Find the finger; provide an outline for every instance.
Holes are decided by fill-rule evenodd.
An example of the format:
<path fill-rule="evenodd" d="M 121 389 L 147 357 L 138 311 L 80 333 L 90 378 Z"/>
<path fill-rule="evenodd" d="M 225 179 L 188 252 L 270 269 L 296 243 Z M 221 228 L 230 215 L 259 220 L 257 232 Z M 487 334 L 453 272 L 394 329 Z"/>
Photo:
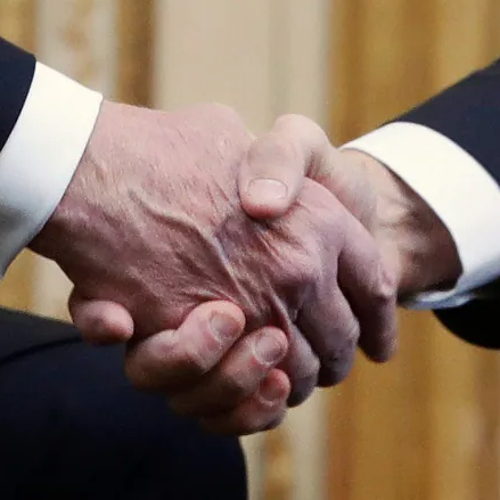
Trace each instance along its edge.
<path fill-rule="evenodd" d="M 85 341 L 95 345 L 103 345 L 121 343 L 128 341 L 132 336 L 134 332 L 134 323 L 132 318 L 128 311 L 122 306 L 114 302 L 99 300 L 90 300 L 83 297 L 74 289 L 68 301 L 68 307 L 75 326 L 80 330 Z"/>
<path fill-rule="evenodd" d="M 177 330 L 168 330 L 149 337 L 131 346 L 126 355 L 125 364 L 126 372 L 133 383 L 140 388 L 165 391 L 170 390 L 178 390 L 196 382 L 216 365 L 243 332 L 245 324 L 245 319 L 242 311 L 232 303 L 219 301 L 203 303 L 192 311 Z"/>
<path fill-rule="evenodd" d="M 371 236 L 363 226 L 356 219 L 351 218 L 348 223 L 344 249 L 339 256 L 339 270 L 338 275 L 339 285 L 349 302 L 354 313 L 358 319 L 360 327 L 360 346 L 367 356 L 374 361 L 383 362 L 389 359 L 397 348 L 397 285 L 395 273 L 391 273 L 390 268 L 383 262 L 378 249 L 374 244 Z"/>
<path fill-rule="evenodd" d="M 233 346 L 227 356 L 193 388 L 173 395 L 169 397 L 170 406 L 176 413 L 186 416 L 204 417 L 228 411 L 234 408 L 241 402 L 257 391 L 259 385 L 286 354 L 288 345 L 287 339 L 284 333 L 274 327 L 267 327 L 254 332 L 239 340 L 237 344 Z"/>
<path fill-rule="evenodd" d="M 236 408 L 224 414 L 202 419 L 201 424 L 208 431 L 221 434 L 241 435 L 250 434 L 273 428 L 280 424 L 286 415 L 287 403 L 290 387 L 286 374 L 280 370 L 274 368 L 266 379 L 262 381 L 257 392 L 244 401 Z"/>
<path fill-rule="evenodd" d="M 320 363 L 318 358 L 305 338 L 295 325 L 291 324 L 290 331 L 288 340 L 289 344 L 288 354 L 279 367 L 287 374 L 290 380 L 291 388 L 290 394 L 288 400 L 288 406 L 293 407 L 303 403 L 311 394 L 316 386 L 317 386 L 320 368 Z"/>
<path fill-rule="evenodd" d="M 353 366 L 359 334 L 359 324 L 348 302 L 335 283 L 329 283 L 310 295 L 308 302 L 304 304 L 297 319 L 297 323 L 300 329 L 306 336 L 313 350 L 319 358 L 320 367 L 318 385 L 328 387 L 341 382 L 348 374 Z"/>
<path fill-rule="evenodd" d="M 286 115 L 277 119 L 271 131 L 257 139 L 250 148 L 247 157 L 242 163 L 238 179 L 239 193 L 243 209 L 253 218 L 274 218 L 283 215 L 291 207 L 302 187 L 304 176 L 308 176 L 320 182 L 325 174 L 330 175 L 330 171 L 339 153 L 330 143 L 324 131 L 310 119 L 297 115 Z"/>

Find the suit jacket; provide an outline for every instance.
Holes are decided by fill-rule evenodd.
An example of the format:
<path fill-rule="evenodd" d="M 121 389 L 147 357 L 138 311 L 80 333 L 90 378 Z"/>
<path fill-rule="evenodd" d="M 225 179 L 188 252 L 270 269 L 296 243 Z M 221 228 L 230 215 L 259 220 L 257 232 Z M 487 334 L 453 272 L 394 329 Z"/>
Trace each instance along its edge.
<path fill-rule="evenodd" d="M 397 121 L 410 122 L 426 126 L 448 137 L 470 154 L 483 166 L 500 185 L 500 59 L 488 67 L 469 76 L 433 98 L 398 118 Z M 488 285 L 488 298 L 470 302 L 460 308 L 437 310 L 436 314 L 445 326 L 465 340 L 474 344 L 491 348 L 500 348 L 500 335 L 498 331 L 500 324 L 500 281 Z"/>
<path fill-rule="evenodd" d="M 4 146 L 12 131 L 22 110 L 25 101 L 29 91 L 35 70 L 35 57 L 19 48 L 0 38 L 0 109 L 0 151 Z"/>

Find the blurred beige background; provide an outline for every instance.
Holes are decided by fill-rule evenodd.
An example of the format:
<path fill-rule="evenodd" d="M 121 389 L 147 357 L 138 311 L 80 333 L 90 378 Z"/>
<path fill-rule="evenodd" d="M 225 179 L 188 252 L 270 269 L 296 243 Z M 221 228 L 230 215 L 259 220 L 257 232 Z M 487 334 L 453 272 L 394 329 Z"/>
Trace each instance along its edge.
<path fill-rule="evenodd" d="M 0 34 L 36 52 L 40 60 L 105 93 L 107 97 L 168 109 L 200 101 L 222 101 L 237 108 L 255 132 L 266 130 L 277 114 L 289 112 L 308 114 L 328 129 L 336 144 L 357 136 L 425 98 L 475 68 L 500 55 L 500 2 L 493 0 L 255 0 L 247 2 L 231 0 L 0 0 Z M 461 500 L 500 498 L 500 370 L 499 355 L 469 347 L 441 329 L 428 313 L 401 313 L 401 349 L 395 360 L 383 367 L 371 365 L 360 357 L 352 377 L 338 388 L 320 392 L 307 404 L 291 413 L 285 424 L 278 431 L 243 440 L 248 451 L 252 500 L 394 500 L 398 499 Z M 52 264 L 26 253 L 17 260 L 0 286 L 0 300 L 3 305 L 66 318 L 65 301 L 71 285 Z"/>

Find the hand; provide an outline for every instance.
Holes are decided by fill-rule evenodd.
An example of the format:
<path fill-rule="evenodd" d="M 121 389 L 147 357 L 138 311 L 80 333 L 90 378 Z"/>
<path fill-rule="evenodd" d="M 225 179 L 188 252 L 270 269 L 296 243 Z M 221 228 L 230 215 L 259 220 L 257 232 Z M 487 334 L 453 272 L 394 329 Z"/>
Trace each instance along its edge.
<path fill-rule="evenodd" d="M 302 116 L 290 115 L 279 118 L 270 134 L 260 140 L 260 148 L 253 149 L 269 157 L 269 151 L 274 151 L 275 159 L 270 162 L 255 162 L 243 165 L 239 179 L 239 189 L 243 207 L 248 214 L 257 218 L 271 218 L 278 217 L 289 210 L 299 193 L 305 177 L 312 179 L 326 187 L 373 234 L 380 247 L 385 264 L 386 285 L 401 297 L 426 290 L 452 286 L 461 273 L 461 264 L 451 235 L 432 209 L 406 184 L 373 157 L 355 150 L 338 150 L 331 145 L 326 135 L 317 124 Z M 253 187 L 262 183 L 261 179 L 272 179 L 273 185 L 280 185 L 284 195 L 267 194 Z"/>
<path fill-rule="evenodd" d="M 363 252 L 352 249 L 365 241 L 367 245 L 359 245 L 365 251 L 364 259 L 368 264 L 361 265 L 358 274 L 348 271 L 344 275 L 350 284 L 347 291 L 354 292 L 360 303 L 366 297 L 379 299 L 375 307 L 368 302 L 364 308 L 366 314 L 364 322 L 372 321 L 375 342 L 364 342 L 367 352 L 375 358 L 381 360 L 390 355 L 393 345 L 394 319 L 389 312 L 391 308 L 391 297 L 382 297 L 378 288 L 380 284 L 377 263 L 377 254 L 373 252 L 373 243 L 367 239 L 367 235 L 358 223 L 352 224 L 352 218 L 348 218 L 348 224 L 353 232 L 344 242 L 346 248 L 352 250 L 344 253 L 353 261 L 360 255 L 363 263 Z M 333 333 L 325 340 L 321 339 L 321 332 L 316 333 L 316 347 L 323 359 L 323 384 L 327 385 L 337 382 L 347 373 L 353 358 L 356 342 L 351 340 L 347 349 L 338 350 L 333 365 L 328 358 L 329 345 L 345 338 L 347 334 L 355 339 L 357 338 L 358 324 L 348 307 L 338 286 L 337 297 L 333 302 L 333 306 L 340 306 L 340 314 L 335 314 L 338 319 L 346 318 L 348 321 L 338 321 L 336 325 L 330 326 L 330 316 L 325 330 Z M 75 322 L 87 335 L 88 340 L 92 337 L 92 331 L 96 331 L 95 324 L 101 322 L 98 330 L 101 340 L 103 335 L 110 334 L 112 340 L 124 340 L 132 334 L 132 320 L 122 308 L 118 313 L 130 325 L 128 335 L 121 336 L 113 331 L 112 311 L 114 306 L 108 303 L 104 305 L 110 308 L 106 311 L 105 307 L 95 308 L 80 297 L 78 301 L 73 301 L 73 314 Z M 259 165 L 268 164 L 275 160 L 274 156 L 275 148 L 261 148 L 263 141 L 257 141 L 250 149 L 247 165 L 259 171 Z M 226 373 L 226 378 L 220 385 L 234 385 L 234 380 Z M 251 368 L 251 364 L 239 365 L 240 374 Z M 356 268 L 346 260 L 346 264 L 340 268 Z M 233 413 L 241 415 L 245 413 L 235 408 Z M 172 371 L 167 366 L 164 366 L 166 374 Z M 345 367 L 340 372 L 340 378 L 338 366 Z M 346 214 L 340 211 L 337 218 Z M 299 403 L 303 396 L 295 399 Z M 293 326 L 293 332 L 298 333 L 297 329 Z M 225 399 L 221 390 L 221 400 Z M 239 427 L 244 432 L 245 425 Z M 337 259 L 332 260 L 334 267 Z M 377 314 L 373 315 L 369 312 L 373 311 Z M 297 334 L 295 338 L 302 339 Z M 266 151 L 270 156 L 266 158 Z M 106 324 L 106 315 L 109 320 Z M 376 324 L 379 317 L 380 323 Z M 78 308 L 82 313 L 78 314 Z M 385 310 L 385 314 L 379 313 Z M 249 430 L 255 430 L 255 426 Z M 279 421 L 281 417 L 274 420 Z"/>
<path fill-rule="evenodd" d="M 288 343 L 285 333 L 274 327 L 265 327 L 243 336 L 245 320 L 242 310 L 230 302 L 206 302 L 193 310 L 178 329 L 162 331 L 141 341 L 129 341 L 125 361 L 125 370 L 130 379 L 138 389 L 160 393 L 167 397 L 172 408 L 180 415 L 197 418 L 206 429 L 213 432 L 237 435 L 248 434 L 274 428 L 284 419 L 291 388 L 288 376 L 276 367 L 287 353 Z M 123 343 L 128 342 L 133 336 L 133 321 L 128 311 L 118 304 L 109 301 L 87 300 L 73 292 L 69 301 L 69 307 L 75 324 L 82 332 L 86 341 L 96 345 Z"/>
<path fill-rule="evenodd" d="M 319 354 L 322 370 L 320 383 L 327 385 L 338 382 L 346 375 L 351 366 L 358 337 L 358 323 L 337 283 L 337 263 L 341 263 L 338 280 L 351 283 L 350 293 L 362 297 L 365 290 L 372 290 L 379 280 L 377 251 L 366 231 L 326 190 L 309 181 L 305 181 L 299 204 L 279 220 L 264 224 L 250 220 L 240 211 L 235 180 L 239 165 L 250 145 L 252 138 L 235 114 L 217 106 L 205 106 L 170 114 L 106 103 L 81 164 L 63 200 L 49 222 L 32 244 L 32 248 L 57 261 L 74 283 L 77 294 L 85 298 L 115 301 L 131 312 L 135 327 L 134 338 L 144 338 L 158 330 L 177 328 L 195 306 L 204 301 L 225 299 L 241 306 L 247 320 L 247 332 L 268 325 L 278 325 L 288 336 L 289 350 L 282 366 L 290 378 L 294 392 L 293 403 L 302 401 L 316 384 L 318 361 L 292 319 L 307 332 L 312 348 Z M 380 329 L 377 316 L 371 323 Z"/>
<path fill-rule="evenodd" d="M 285 415 L 290 388 L 289 380 L 285 373 L 276 367 L 286 355 L 288 345 L 286 334 L 274 327 L 265 327 L 243 336 L 245 321 L 242 311 L 233 304 L 226 302 L 211 302 L 202 304 L 193 310 L 178 329 L 160 332 L 144 340 L 129 343 L 125 359 L 125 366 L 127 374 L 137 387 L 143 390 L 158 392 L 166 396 L 171 407 L 180 415 L 198 418 L 205 428 L 215 432 L 241 435 L 260 431 L 274 427 L 282 421 Z M 86 340 L 98 342 L 123 342 L 132 337 L 133 324 L 127 311 L 117 304 L 104 301 L 85 301 L 73 294 L 70 300 L 70 307 L 75 322 L 83 332 Z"/>

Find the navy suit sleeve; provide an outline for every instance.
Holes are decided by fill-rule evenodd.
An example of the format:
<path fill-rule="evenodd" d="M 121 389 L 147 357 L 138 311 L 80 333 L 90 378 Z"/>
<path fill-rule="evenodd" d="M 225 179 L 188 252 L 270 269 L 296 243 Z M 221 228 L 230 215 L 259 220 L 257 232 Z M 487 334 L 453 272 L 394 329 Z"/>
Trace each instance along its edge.
<path fill-rule="evenodd" d="M 427 126 L 448 137 L 472 155 L 500 184 L 500 59 L 486 69 L 473 73 L 462 81 L 428 101 L 400 117 L 397 121 L 406 121 Z"/>
<path fill-rule="evenodd" d="M 397 121 L 409 122 L 423 125 L 437 131 L 451 139 L 474 157 L 500 185 L 500 59 L 485 69 L 474 73 L 440 94 L 398 118 Z M 468 342 L 485 347 L 500 349 L 500 282 L 488 285 L 488 298 L 471 302 L 459 308 L 439 310 L 435 313 L 445 326 Z"/>
<path fill-rule="evenodd" d="M 13 129 L 22 110 L 32 82 L 35 68 L 35 57 L 19 48 L 0 38 L 0 150 L 3 148 Z"/>
<path fill-rule="evenodd" d="M 499 299 L 489 298 L 488 299 L 476 300 L 454 309 L 443 309 L 435 312 L 443 325 L 449 330 L 454 333 L 467 342 L 477 346 L 493 349 L 500 349 L 500 335 L 499 331 L 500 321 L 499 309 L 500 303 Z"/>

